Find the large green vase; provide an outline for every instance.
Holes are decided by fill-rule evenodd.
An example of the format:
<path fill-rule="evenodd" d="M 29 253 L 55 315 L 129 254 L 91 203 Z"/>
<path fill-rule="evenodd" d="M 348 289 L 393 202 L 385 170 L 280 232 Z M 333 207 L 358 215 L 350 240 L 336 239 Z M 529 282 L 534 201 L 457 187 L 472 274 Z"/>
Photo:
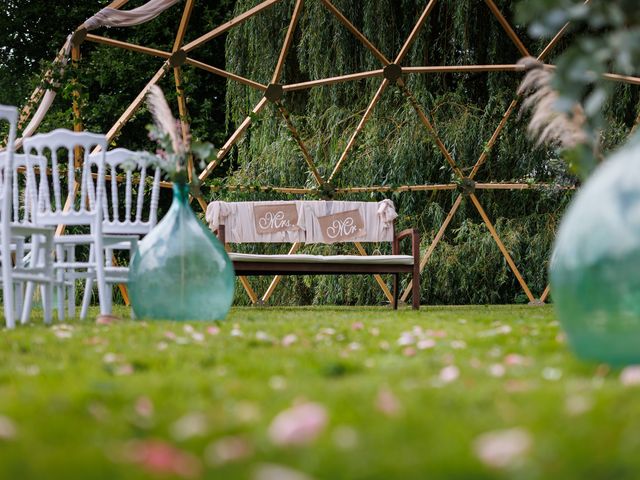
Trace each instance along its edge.
<path fill-rule="evenodd" d="M 569 343 L 576 353 L 583 358 L 620 365 L 640 363 L 640 145 L 636 143 L 626 147 L 611 157 L 597 170 L 576 195 L 565 215 L 560 226 L 550 264 L 552 296 L 560 322 L 566 332 Z"/>
<path fill-rule="evenodd" d="M 232 264 L 221 243 L 197 218 L 190 207 L 188 186 L 181 184 L 173 184 L 173 201 L 169 211 L 151 232 L 140 242 L 138 250 L 132 258 L 129 273 L 129 293 L 135 317 L 141 319 L 198 320 L 221 320 L 226 316 L 232 304 L 234 288 L 234 273 Z"/>

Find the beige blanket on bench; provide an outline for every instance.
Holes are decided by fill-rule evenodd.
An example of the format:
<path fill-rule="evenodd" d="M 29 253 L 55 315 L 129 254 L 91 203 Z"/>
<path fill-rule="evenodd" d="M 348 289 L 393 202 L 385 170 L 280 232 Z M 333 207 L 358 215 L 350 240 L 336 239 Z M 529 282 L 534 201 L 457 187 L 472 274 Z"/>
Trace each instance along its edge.
<path fill-rule="evenodd" d="M 214 201 L 209 204 L 206 213 L 206 219 L 211 229 L 216 230 L 219 225 L 225 225 L 226 241 L 230 243 L 327 243 L 326 232 L 322 231 L 320 221 L 323 217 L 333 219 L 332 216 L 340 213 L 357 211 L 362 221 L 363 228 L 357 232 L 356 236 L 337 241 L 350 242 L 391 242 L 393 238 L 393 222 L 397 215 L 393 204 L 389 199 L 378 202 L 334 201 L 281 201 L 259 202 L 230 202 Z M 273 206 L 271 207 L 286 206 L 291 210 L 294 204 L 298 220 L 286 230 L 263 233 L 258 232 L 259 219 L 255 217 L 256 207 Z"/>

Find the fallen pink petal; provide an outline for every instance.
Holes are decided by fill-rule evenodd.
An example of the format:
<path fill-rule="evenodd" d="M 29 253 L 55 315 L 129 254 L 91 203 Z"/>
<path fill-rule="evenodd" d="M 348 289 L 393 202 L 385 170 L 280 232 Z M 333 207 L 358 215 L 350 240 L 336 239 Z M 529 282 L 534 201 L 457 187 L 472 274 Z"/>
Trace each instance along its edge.
<path fill-rule="evenodd" d="M 274 418 L 269 427 L 268 431 L 269 437 L 273 443 L 279 446 L 292 446 L 309 444 L 315 440 L 324 430 L 328 422 L 328 414 L 326 408 L 319 403 L 307 402 L 292 407 L 281 412 Z"/>
<path fill-rule="evenodd" d="M 200 476 L 202 470 L 202 466 L 200 460 L 190 453 L 181 450 L 168 443 L 161 440 L 146 440 L 142 441 L 133 441 L 124 448 L 124 456 L 127 461 L 138 465 L 145 470 L 151 473 L 158 474 L 176 475 L 182 478 L 196 478 Z"/>
<path fill-rule="evenodd" d="M 378 411 L 389 417 L 394 417 L 398 416 L 401 412 L 402 406 L 399 400 L 393 392 L 388 388 L 381 388 L 378 392 L 375 401 L 375 406 Z"/>
<path fill-rule="evenodd" d="M 454 365 L 448 365 L 441 370 L 439 374 L 439 378 L 444 384 L 450 383 L 458 379 L 460 375 L 460 372 L 458 367 Z"/>
<path fill-rule="evenodd" d="M 254 471 L 251 480 L 313 480 L 313 478 L 302 472 L 289 467 L 273 464 L 260 464 Z"/>
<path fill-rule="evenodd" d="M 640 385 L 640 365 L 633 365 L 624 368 L 620 374 L 620 382 L 625 386 L 636 386 Z"/>
<path fill-rule="evenodd" d="M 0 440 L 13 440 L 17 436 L 18 430 L 16 425 L 13 420 L 6 416 L 0 415 Z"/>
<path fill-rule="evenodd" d="M 247 438 L 239 436 L 228 436 L 220 439 L 208 445 L 205 451 L 205 458 L 207 463 L 214 466 L 243 460 L 252 456 L 254 452 L 253 446 Z"/>
<path fill-rule="evenodd" d="M 516 466 L 526 458 L 532 448 L 533 440 L 529 432 L 521 428 L 511 428 L 513 429 L 499 430 L 487 432 L 477 437 L 473 442 L 473 450 L 478 459 L 487 466 L 498 469 L 502 469 Z"/>

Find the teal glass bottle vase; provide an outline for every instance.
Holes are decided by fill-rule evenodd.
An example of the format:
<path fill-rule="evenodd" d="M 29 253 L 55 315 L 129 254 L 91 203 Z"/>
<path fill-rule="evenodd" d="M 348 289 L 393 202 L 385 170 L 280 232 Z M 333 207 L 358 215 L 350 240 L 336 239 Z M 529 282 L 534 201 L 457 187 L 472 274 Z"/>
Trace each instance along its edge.
<path fill-rule="evenodd" d="M 605 161 L 582 187 L 573 200 L 561 223 L 550 263 L 551 293 L 555 308 L 570 345 L 577 355 L 585 359 L 619 365 L 640 363 L 640 248 L 640 142 L 636 141 L 625 147 Z"/>
<path fill-rule="evenodd" d="M 234 273 L 232 263 L 218 239 L 196 217 L 189 204 L 189 190 L 187 185 L 174 183 L 172 204 L 166 215 L 142 241 L 132 259 L 129 272 L 129 294 L 135 316 L 140 319 L 195 320 L 221 320 L 226 316 L 232 304 L 234 288 Z"/>

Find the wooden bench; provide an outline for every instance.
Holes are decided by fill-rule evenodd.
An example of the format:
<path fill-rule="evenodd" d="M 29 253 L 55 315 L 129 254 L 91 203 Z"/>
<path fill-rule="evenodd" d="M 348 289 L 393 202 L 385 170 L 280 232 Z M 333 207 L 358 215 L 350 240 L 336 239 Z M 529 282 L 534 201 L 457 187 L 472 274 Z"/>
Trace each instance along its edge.
<path fill-rule="evenodd" d="M 392 255 L 368 255 L 248 254 L 229 252 L 237 276 L 270 275 L 358 274 L 393 274 L 393 307 L 397 310 L 399 294 L 399 274 L 408 273 L 412 276 L 413 309 L 418 309 L 420 301 L 420 239 L 417 229 L 408 229 L 395 234 L 394 221 L 397 215 L 391 201 L 378 202 L 303 201 L 289 202 L 210 202 L 206 216 L 210 227 L 224 244 L 233 243 L 288 243 L 323 244 L 374 242 L 378 243 L 391 242 Z M 403 239 L 411 239 L 411 255 L 401 255 L 399 250 Z"/>

